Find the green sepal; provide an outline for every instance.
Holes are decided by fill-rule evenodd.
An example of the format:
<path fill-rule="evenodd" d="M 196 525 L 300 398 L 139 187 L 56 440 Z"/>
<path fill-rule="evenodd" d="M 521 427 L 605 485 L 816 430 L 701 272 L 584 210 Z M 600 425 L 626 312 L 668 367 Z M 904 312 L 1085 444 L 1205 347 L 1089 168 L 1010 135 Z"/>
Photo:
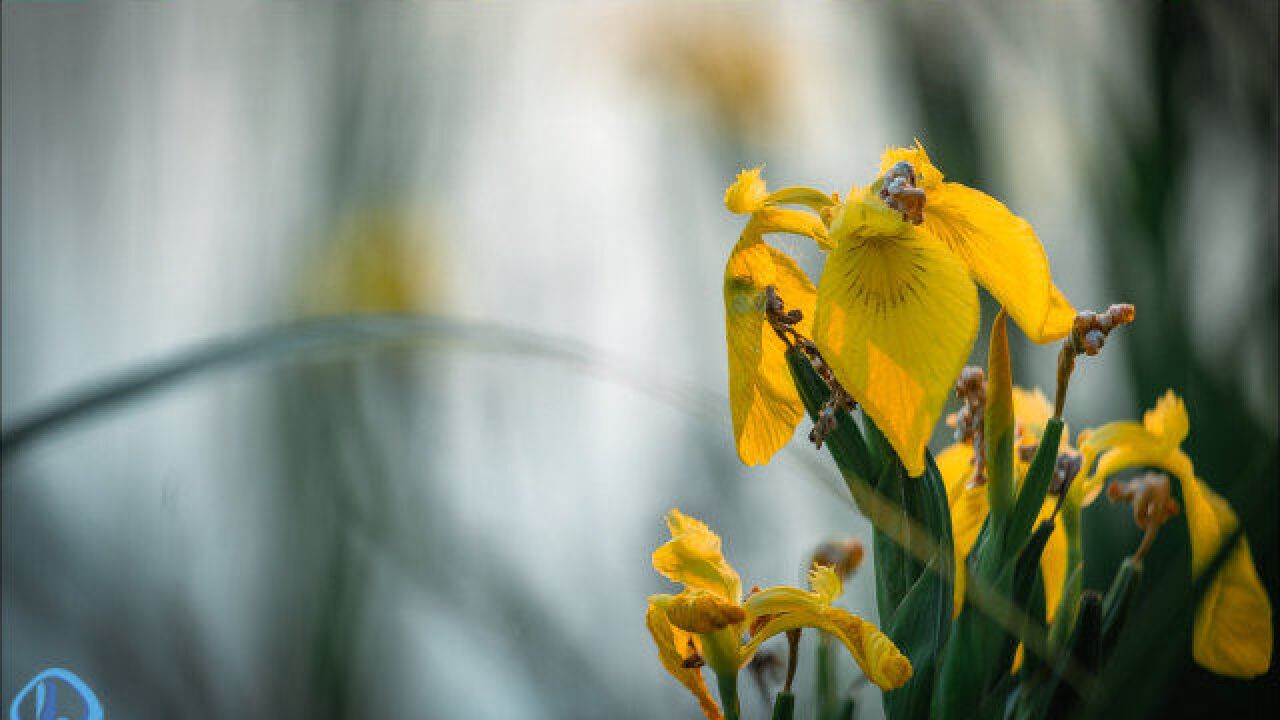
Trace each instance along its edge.
<path fill-rule="evenodd" d="M 1046 424 L 1039 446 L 1032 460 L 1017 496 L 1013 509 L 1009 516 L 1006 529 L 1006 546 L 1012 549 L 1020 548 L 1025 537 L 1031 532 L 1042 509 L 1055 471 L 1063 423 L 1060 418 L 1051 417 Z"/>
<path fill-rule="evenodd" d="M 786 691 L 779 691 L 775 697 L 772 713 L 772 720 L 793 720 L 795 708 L 795 695 Z"/>
<path fill-rule="evenodd" d="M 1101 646 L 1100 651 L 1105 659 L 1114 646 L 1123 626 L 1142 576 L 1142 562 L 1127 557 L 1121 564 L 1103 601 Z"/>

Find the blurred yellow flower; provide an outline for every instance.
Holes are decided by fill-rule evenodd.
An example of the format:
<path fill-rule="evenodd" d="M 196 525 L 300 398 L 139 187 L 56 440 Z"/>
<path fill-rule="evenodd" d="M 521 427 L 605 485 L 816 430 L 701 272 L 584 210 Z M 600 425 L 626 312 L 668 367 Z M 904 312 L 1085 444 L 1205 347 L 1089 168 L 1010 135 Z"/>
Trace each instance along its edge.
<path fill-rule="evenodd" d="M 1130 421 L 1113 422 L 1096 429 L 1082 432 L 1078 440 L 1087 474 L 1079 486 L 1079 501 L 1085 505 L 1097 497 L 1107 478 L 1126 469 L 1145 467 L 1163 470 L 1176 478 L 1181 490 L 1191 548 L 1193 577 L 1201 572 L 1238 525 L 1237 517 L 1226 501 L 1195 476 L 1193 464 L 1180 447 L 1189 432 L 1189 420 L 1184 402 L 1170 390 L 1145 414 L 1142 423 Z M 1270 665 L 1273 637 L 1270 601 L 1256 571 L 1248 543 L 1242 538 L 1233 550 L 1203 598 L 1197 610 L 1193 638 L 1193 656 L 1197 663 L 1216 674 L 1250 679 L 1266 672 Z"/>
<path fill-rule="evenodd" d="M 951 510 L 955 558 L 954 614 L 958 615 L 963 606 L 966 584 L 965 559 L 972 548 L 989 511 L 988 494 L 984 486 L 970 486 L 968 482 L 973 467 L 974 449 L 970 442 L 959 442 L 948 447 L 936 456 L 936 462 L 943 479 Z M 1038 447 L 1046 424 L 1052 413 L 1052 407 L 1041 391 L 1013 387 L 1015 424 L 1015 449 Z M 1058 523 L 1051 534 L 1041 559 L 1047 614 L 1046 621 L 1051 621 L 1059 601 L 1066 572 L 1067 542 L 1062 525 Z M 1029 466 L 1028 453 L 1015 451 L 1017 481 L 1020 486 Z M 1056 499 L 1048 498 L 1042 508 L 1038 522 L 1046 519 L 1052 514 Z M 1071 450 L 1065 434 L 1059 450 Z"/>
<path fill-rule="evenodd" d="M 832 604 L 843 592 L 841 579 L 831 567 L 815 566 L 810 573 L 811 591 L 793 587 L 777 587 L 754 593 L 742 601 L 740 577 L 722 556 L 720 538 L 701 522 L 674 509 L 666 517 L 672 539 L 652 553 L 653 567 L 667 578 L 685 586 L 677 595 L 653 595 L 649 600 L 646 621 L 664 667 L 696 697 L 707 718 L 722 718 L 721 710 L 712 699 L 698 667 L 704 662 L 721 676 L 735 676 L 768 638 L 803 626 L 821 629 L 840 640 L 871 682 L 886 691 L 898 688 L 911 678 L 911 663 L 877 627 Z"/>
<path fill-rule="evenodd" d="M 302 311 L 308 315 L 421 312 L 439 304 L 445 295 L 442 276 L 438 269 L 441 259 L 432 223 L 403 212 L 386 210 L 367 210 L 353 214 L 338 224 L 333 237 L 319 254 L 311 258 L 300 289 Z"/>

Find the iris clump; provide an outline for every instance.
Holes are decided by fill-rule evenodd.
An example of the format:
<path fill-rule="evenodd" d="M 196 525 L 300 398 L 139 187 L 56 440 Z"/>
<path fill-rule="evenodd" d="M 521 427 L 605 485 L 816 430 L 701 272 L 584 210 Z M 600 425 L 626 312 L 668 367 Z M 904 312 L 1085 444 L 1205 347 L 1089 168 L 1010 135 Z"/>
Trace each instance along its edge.
<path fill-rule="evenodd" d="M 830 453 L 856 507 L 871 520 L 878 627 L 834 605 L 842 593 L 841 572 L 820 563 L 810 572 L 810 589 L 778 587 L 742 595 L 741 581 L 720 552 L 720 540 L 701 523 L 674 510 L 667 518 L 673 539 L 653 554 L 654 568 L 685 587 L 677 594 L 650 597 L 648 623 L 664 667 L 694 694 L 707 717 L 738 717 L 737 675 L 770 636 L 788 634 L 788 682 L 776 695 L 774 718 L 792 718 L 796 700 L 791 687 L 802 630 L 839 640 L 867 679 L 882 690 L 888 718 L 1049 718 L 1091 713 L 1106 696 L 1106 669 L 1139 603 L 1144 564 L 1160 532 L 1191 548 L 1189 573 L 1203 588 L 1194 599 L 1191 655 L 1196 663 L 1219 675 L 1250 679 L 1268 671 L 1272 653 L 1271 607 L 1234 511 L 1196 472 L 1182 445 L 1191 431 L 1185 404 L 1170 390 L 1139 422 L 1117 421 L 1081 431 L 1072 443 L 1063 416 L 1078 356 L 1098 356 L 1114 332 L 1136 319 L 1133 306 L 1119 303 L 1099 313 L 1077 311 L 1054 283 L 1044 249 L 1031 225 L 982 191 L 947 181 L 918 143 L 885 151 L 876 178 L 841 195 L 801 185 L 769 191 L 760 167 L 742 171 L 724 194 L 726 208 L 748 218 L 724 270 L 730 408 L 737 456 L 747 465 L 762 465 L 790 441 L 806 413 L 813 421 L 810 441 Z M 1143 540 L 1129 552 L 1108 588 L 1084 588 L 1084 566 L 1093 562 L 1081 539 L 1081 513 L 1105 491 L 1111 501 L 1129 503 Z M 1007 325 L 1010 319 L 1034 343 L 1061 342 L 1052 401 L 1040 391 L 1015 387 Z M 771 234 L 801 235 L 827 254 L 816 284 L 789 256 L 765 240 Z M 986 368 L 965 368 L 980 325 L 978 287 L 989 292 L 1000 308 L 992 324 Z M 926 445 L 952 392 L 964 405 L 949 419 L 957 439 L 935 457 Z M 851 705 L 823 688 L 817 694 L 819 717 L 851 712 Z M 720 702 L 714 700 L 701 673 L 705 664 L 716 676 Z M 822 640 L 818 676 L 828 678 L 830 643 Z M 1185 532 L 1168 530 L 1170 518 L 1185 515 Z M 1135 468 L 1148 474 L 1126 480 Z"/>

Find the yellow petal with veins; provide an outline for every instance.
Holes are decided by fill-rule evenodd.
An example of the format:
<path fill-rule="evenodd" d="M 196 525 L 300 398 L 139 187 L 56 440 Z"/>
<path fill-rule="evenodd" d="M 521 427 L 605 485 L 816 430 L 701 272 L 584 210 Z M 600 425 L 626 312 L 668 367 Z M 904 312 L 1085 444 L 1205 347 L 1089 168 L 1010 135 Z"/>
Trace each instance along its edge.
<path fill-rule="evenodd" d="M 815 290 L 802 270 L 785 254 L 762 242 L 748 240 L 739 243 L 730 257 L 725 271 L 724 292 L 726 311 L 726 332 L 729 372 L 729 392 L 736 446 L 740 460 L 747 465 L 764 464 L 791 439 L 805 411 L 785 359 L 786 346 L 767 321 L 765 311 L 765 289 L 772 285 L 788 309 L 799 309 L 804 316 L 795 328 L 808 336 L 812 325 Z"/>
<path fill-rule="evenodd" d="M 1064 337 L 1070 329 L 1070 324 L 1063 326 L 1057 318 L 1068 308 L 1073 318 L 1075 313 L 1068 304 L 1066 309 L 1054 307 L 1052 301 L 1056 289 L 1051 280 L 1048 260 L 1043 248 L 1031 225 L 1008 210 L 1003 204 L 986 194 L 957 183 L 943 182 L 927 196 L 923 229 L 941 240 L 967 264 L 976 278 L 1000 303 L 1029 338 L 1038 343 L 1046 343 Z M 1056 314 L 1050 317 L 1051 307 Z"/>
<path fill-rule="evenodd" d="M 1028 337 L 1039 344 L 1063 338 L 1070 330 L 1075 311 L 1052 282 L 1048 260 L 1041 243 L 1029 223 L 1010 212 L 1004 204 L 986 194 L 958 183 L 944 182 L 942 174 L 931 162 L 919 141 L 913 148 L 890 148 L 881 159 L 882 174 L 899 161 L 911 162 L 917 176 L 917 185 L 926 192 L 923 229 L 943 242 L 966 263 L 977 279 L 1005 308 Z"/>
<path fill-rule="evenodd" d="M 857 200 L 856 195 L 836 213 L 830 235 L 839 245 L 829 256 L 819 285 L 813 338 L 842 384 L 883 432 L 913 478 L 924 471 L 924 449 L 953 384 L 969 354 L 977 331 L 978 305 L 976 290 L 965 267 L 940 243 L 918 232 L 890 209 Z"/>
<path fill-rule="evenodd" d="M 697 700 L 704 715 L 710 720 L 723 720 L 723 715 L 708 690 L 700 668 L 696 667 L 684 667 L 684 662 L 690 655 L 702 653 L 698 637 L 673 627 L 662 610 L 651 602 L 646 610 L 646 624 L 659 652 L 659 659 L 668 672 L 692 693 Z"/>

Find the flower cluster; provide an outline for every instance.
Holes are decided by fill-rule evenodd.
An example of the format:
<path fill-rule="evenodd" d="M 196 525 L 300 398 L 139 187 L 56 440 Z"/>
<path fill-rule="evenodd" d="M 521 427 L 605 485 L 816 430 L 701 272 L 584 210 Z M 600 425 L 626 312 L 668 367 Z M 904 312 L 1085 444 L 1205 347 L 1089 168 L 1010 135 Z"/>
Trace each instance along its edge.
<path fill-rule="evenodd" d="M 1073 444 L 1062 417 L 1076 358 L 1099 356 L 1112 333 L 1136 319 L 1133 305 L 1117 304 L 1100 313 L 1078 312 L 1053 283 L 1044 250 L 1031 226 L 985 193 L 945 180 L 919 143 L 885 151 L 877 179 L 842 196 L 805 186 L 768 190 L 759 168 L 742 171 L 724 195 L 729 211 L 749 216 L 725 268 L 724 285 L 731 413 L 737 454 L 746 465 L 763 464 L 792 439 L 804 414 L 811 416 L 813 445 L 828 449 L 856 504 L 873 524 L 879 628 L 833 605 L 842 592 L 841 576 L 862 560 L 862 544 L 817 553 L 845 561 L 814 564 L 809 590 L 785 586 L 743 594 L 739 577 L 721 555 L 720 540 L 705 525 L 674 510 L 667 517 L 672 539 L 653 554 L 654 568 L 684 588 L 677 594 L 650 597 L 647 621 L 664 666 L 695 695 L 707 717 L 739 717 L 736 676 L 769 637 L 786 632 L 791 655 L 785 688 L 776 696 L 774 718 L 791 718 L 795 706 L 790 692 L 800 628 L 812 628 L 841 642 L 869 681 L 883 689 L 887 718 L 1064 717 L 1096 700 L 1096 681 L 1125 626 L 1148 553 L 1162 527 L 1184 527 L 1192 578 L 1206 577 L 1195 608 L 1191 655 L 1200 666 L 1221 675 L 1251 679 L 1269 670 L 1272 652 L 1271 606 L 1232 508 L 1198 476 L 1182 446 L 1191 429 L 1186 405 L 1170 390 L 1138 422 L 1120 421 L 1081 431 Z M 1107 593 L 1084 588 L 1081 513 L 1105 491 L 1110 501 L 1129 503 L 1143 539 L 1121 564 Z M 1006 321 L 1010 319 L 1035 343 L 1061 342 L 1054 397 L 1014 386 Z M 828 255 L 817 283 L 764 238 L 777 232 L 807 237 Z M 965 368 L 979 325 L 978 285 L 1001 305 L 990 334 L 987 369 Z M 934 457 L 926 446 L 952 390 L 964 406 L 949 418 L 957 441 Z M 717 675 L 721 703 L 711 697 L 700 670 L 705 664 Z"/>

